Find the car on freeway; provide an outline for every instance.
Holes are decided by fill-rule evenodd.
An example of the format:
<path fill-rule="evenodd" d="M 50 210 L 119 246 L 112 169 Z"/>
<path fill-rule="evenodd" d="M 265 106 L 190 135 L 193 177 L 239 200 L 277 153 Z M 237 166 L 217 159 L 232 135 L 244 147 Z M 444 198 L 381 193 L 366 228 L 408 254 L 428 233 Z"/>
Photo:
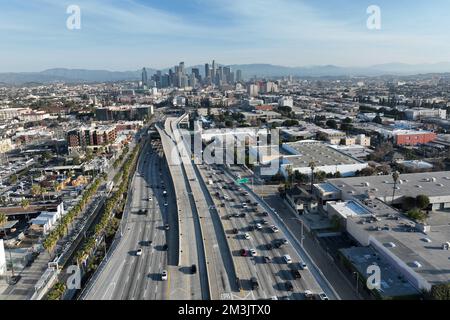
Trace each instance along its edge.
<path fill-rule="evenodd" d="M 246 249 L 241 249 L 240 251 L 240 255 L 244 257 L 246 257 L 248 254 Z"/>
<path fill-rule="evenodd" d="M 136 252 L 136 256 L 141 256 L 142 254 L 142 250 L 140 247 Z"/>
<path fill-rule="evenodd" d="M 297 270 L 291 270 L 292 275 L 294 279 L 300 279 L 301 277 L 301 275 L 299 271 Z"/>
<path fill-rule="evenodd" d="M 264 259 L 265 263 L 271 263 L 272 260 L 269 256 L 265 256 Z"/>
<path fill-rule="evenodd" d="M 329 299 L 326 294 L 322 292 L 323 293 L 319 293 L 318 295 L 320 300 L 329 300 Z"/>
<path fill-rule="evenodd" d="M 287 264 L 292 263 L 292 259 L 291 259 L 290 255 L 285 255 L 284 254 L 283 259 Z"/>
<path fill-rule="evenodd" d="M 304 262 L 300 262 L 301 269 L 304 270 L 308 269 L 307 264 Z"/>
<path fill-rule="evenodd" d="M 307 300 L 311 300 L 314 299 L 314 295 L 313 295 L 312 291 L 308 290 L 305 290 L 304 293 L 304 295 Z"/>
<path fill-rule="evenodd" d="M 251 238 L 249 234 L 247 232 L 246 234 L 245 232 L 244 237 L 246 240 L 250 240 Z"/>
<path fill-rule="evenodd" d="M 255 248 L 254 250 L 253 248 L 249 250 L 252 257 L 253 257 L 257 256 L 257 252 Z"/>
<path fill-rule="evenodd" d="M 254 277 L 253 276 L 250 280 L 252 288 L 252 290 L 257 290 L 259 288 L 259 284 L 256 278 Z"/>
<path fill-rule="evenodd" d="M 285 284 L 285 286 L 287 291 L 291 291 L 291 293 L 294 289 L 294 288 L 291 282 L 287 281 Z"/>
<path fill-rule="evenodd" d="M 161 279 L 162 281 L 166 281 L 168 277 L 167 271 L 165 270 L 164 269 L 161 273 Z"/>
<path fill-rule="evenodd" d="M 277 228 L 275 225 L 273 225 L 270 227 L 273 232 L 275 233 L 279 232 L 278 226 Z"/>
<path fill-rule="evenodd" d="M 259 230 L 263 229 L 262 228 L 262 225 L 259 223 L 256 224 L 256 229 Z"/>

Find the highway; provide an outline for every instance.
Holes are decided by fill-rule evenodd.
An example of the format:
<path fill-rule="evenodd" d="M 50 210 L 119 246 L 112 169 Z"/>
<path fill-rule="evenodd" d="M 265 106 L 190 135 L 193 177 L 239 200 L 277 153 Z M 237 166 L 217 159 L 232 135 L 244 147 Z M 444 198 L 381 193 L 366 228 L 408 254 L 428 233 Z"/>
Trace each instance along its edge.
<path fill-rule="evenodd" d="M 285 238 L 282 231 L 275 233 L 268 227 L 275 224 L 269 216 L 262 216 L 263 211 L 259 205 L 254 213 L 251 205 L 247 203 L 248 209 L 243 209 L 241 204 L 249 202 L 254 203 L 255 201 L 245 194 L 243 190 L 235 185 L 234 181 L 225 176 L 216 166 L 199 166 L 205 180 L 211 180 L 213 184 L 208 186 L 215 199 L 233 256 L 236 271 L 241 283 L 242 290 L 240 294 L 232 298 L 237 299 L 271 299 L 275 297 L 279 299 L 305 299 L 304 293 L 307 289 L 316 294 L 323 292 L 309 271 L 310 270 L 301 270 L 299 264 L 301 260 L 289 243 L 279 248 L 267 248 L 268 244 L 275 245 L 278 240 Z M 256 276 L 259 284 L 259 289 L 253 291 L 249 279 Z M 256 249 L 257 256 L 253 257 L 240 255 L 243 248 L 247 254 L 250 249 Z M 296 280 L 292 273 L 292 269 L 300 270 L 301 278 Z M 290 255 L 293 263 L 288 265 L 283 259 L 283 255 Z M 261 224 L 262 230 L 249 229 L 250 226 L 256 226 L 257 222 Z M 293 288 L 290 292 L 286 286 L 287 281 L 292 284 Z M 245 212 L 245 216 L 233 217 L 234 214 L 240 214 Z M 272 262 L 265 262 L 265 257 L 269 257 Z M 245 239 L 245 234 L 249 235 L 249 239 Z M 264 225 L 263 220 L 268 221 Z M 237 231 L 236 235 L 233 230 Z"/>
<path fill-rule="evenodd" d="M 130 211 L 126 218 L 120 242 L 84 298 L 88 300 L 140 300 L 201 299 L 201 292 L 195 283 L 199 282 L 198 275 L 192 275 L 184 269 L 178 267 L 178 236 L 177 209 L 176 202 L 173 198 L 174 192 L 169 172 L 165 164 L 161 148 L 153 141 L 153 146 L 147 144 L 141 154 L 138 165 L 132 184 L 132 195 Z M 168 277 L 166 281 L 161 280 L 161 273 L 164 269 L 168 271 Z M 136 256 L 137 249 L 142 249 L 142 256 Z M 163 193 L 163 188 L 167 188 L 167 199 Z M 169 231 L 163 227 L 167 224 L 171 227 Z M 167 243 L 168 249 L 164 248 Z"/>
<path fill-rule="evenodd" d="M 226 300 L 231 298 L 232 292 L 238 292 L 238 288 L 236 284 L 236 276 L 234 272 L 233 259 L 227 247 L 227 242 L 219 221 L 217 214 L 213 208 L 214 204 L 202 182 L 202 177 L 198 175 L 189 156 L 190 142 L 188 139 L 182 140 L 181 135 L 178 128 L 178 124 L 181 118 L 168 118 L 165 127 L 169 131 L 172 138 L 176 143 L 182 159 L 182 168 L 187 189 L 189 195 L 193 213 L 197 215 L 204 248 L 210 296 L 211 300 Z"/>

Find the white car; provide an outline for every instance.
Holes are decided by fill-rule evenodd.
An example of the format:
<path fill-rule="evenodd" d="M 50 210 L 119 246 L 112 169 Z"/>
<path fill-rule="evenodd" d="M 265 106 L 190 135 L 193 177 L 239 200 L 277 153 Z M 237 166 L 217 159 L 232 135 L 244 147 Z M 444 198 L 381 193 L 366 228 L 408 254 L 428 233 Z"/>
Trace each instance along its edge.
<path fill-rule="evenodd" d="M 168 205 L 167 201 L 165 204 L 164 202 L 164 206 L 168 206 Z"/>
<path fill-rule="evenodd" d="M 167 271 L 165 270 L 164 269 L 161 273 L 161 279 L 162 281 L 166 281 L 168 277 Z"/>
<path fill-rule="evenodd" d="M 285 262 L 289 264 L 290 263 L 292 263 L 292 259 L 291 259 L 290 255 L 284 255 L 283 258 Z"/>
<path fill-rule="evenodd" d="M 136 256 L 141 256 L 142 254 L 142 250 L 140 247 L 136 252 Z"/>
<path fill-rule="evenodd" d="M 253 257 L 257 256 L 257 253 L 256 249 L 251 249 L 249 250 L 252 257 Z"/>
<path fill-rule="evenodd" d="M 319 293 L 319 298 L 322 300 L 329 300 L 329 299 L 326 294 L 322 292 L 323 293 Z"/>
<path fill-rule="evenodd" d="M 261 230 L 262 229 L 262 225 L 259 223 L 257 224 L 256 225 L 256 229 Z"/>
<path fill-rule="evenodd" d="M 305 264 L 307 263 L 301 262 L 300 265 L 303 270 L 304 270 L 308 269 L 307 265 Z"/>
<path fill-rule="evenodd" d="M 245 233 L 244 236 L 246 240 L 250 240 L 251 238 L 249 234 L 247 233 Z"/>
<path fill-rule="evenodd" d="M 150 198 L 149 196 L 148 201 L 152 201 L 153 200 L 151 196 Z"/>
<path fill-rule="evenodd" d="M 280 232 L 279 231 L 279 229 L 274 225 L 272 225 L 271 228 L 274 233 Z"/>

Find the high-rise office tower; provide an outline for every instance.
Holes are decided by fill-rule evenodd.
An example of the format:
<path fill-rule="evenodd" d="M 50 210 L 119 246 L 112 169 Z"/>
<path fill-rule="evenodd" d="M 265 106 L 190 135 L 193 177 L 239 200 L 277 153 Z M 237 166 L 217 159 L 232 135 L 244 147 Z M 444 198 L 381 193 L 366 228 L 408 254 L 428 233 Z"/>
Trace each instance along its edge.
<path fill-rule="evenodd" d="M 200 70 L 197 68 L 192 68 L 192 73 L 195 77 L 197 81 L 201 81 Z"/>
<path fill-rule="evenodd" d="M 237 70 L 236 73 L 236 82 L 241 82 L 243 80 L 242 77 L 242 72 L 241 70 Z"/>
<path fill-rule="evenodd" d="M 207 62 L 205 65 L 205 81 L 206 81 L 211 78 L 211 73 L 210 66 Z"/>
<path fill-rule="evenodd" d="M 216 81 L 216 73 L 217 75 L 215 60 L 213 60 L 212 65 L 212 69 L 211 78 L 213 83 L 217 82 Z"/>
<path fill-rule="evenodd" d="M 147 72 L 145 66 L 142 70 L 142 86 L 147 86 L 148 84 L 148 77 Z"/>
<path fill-rule="evenodd" d="M 182 74 L 186 73 L 185 72 L 185 64 L 184 62 L 180 62 L 179 65 L 179 72 Z"/>

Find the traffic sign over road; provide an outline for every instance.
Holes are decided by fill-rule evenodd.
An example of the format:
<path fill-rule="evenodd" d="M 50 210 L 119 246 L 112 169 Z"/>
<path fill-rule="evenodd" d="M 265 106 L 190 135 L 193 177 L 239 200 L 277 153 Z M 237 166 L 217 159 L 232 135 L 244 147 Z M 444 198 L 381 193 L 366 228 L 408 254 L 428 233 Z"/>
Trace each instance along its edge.
<path fill-rule="evenodd" d="M 249 179 L 247 178 L 244 178 L 236 180 L 237 183 L 240 184 L 244 184 L 249 183 Z"/>

